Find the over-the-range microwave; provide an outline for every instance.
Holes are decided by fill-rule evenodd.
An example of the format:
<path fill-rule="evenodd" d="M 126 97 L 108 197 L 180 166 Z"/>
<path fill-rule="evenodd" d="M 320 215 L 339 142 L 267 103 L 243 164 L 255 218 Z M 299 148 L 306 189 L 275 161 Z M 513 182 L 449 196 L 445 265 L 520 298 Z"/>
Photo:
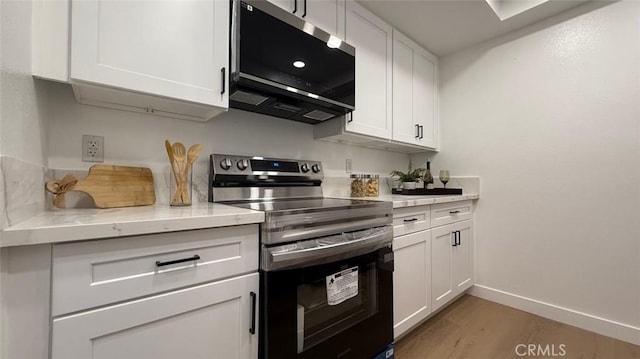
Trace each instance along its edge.
<path fill-rule="evenodd" d="M 269 2 L 262 0 L 233 0 L 231 16 L 230 81 L 230 107 L 313 124 L 321 122 L 355 110 L 355 48 L 338 38 Z"/>

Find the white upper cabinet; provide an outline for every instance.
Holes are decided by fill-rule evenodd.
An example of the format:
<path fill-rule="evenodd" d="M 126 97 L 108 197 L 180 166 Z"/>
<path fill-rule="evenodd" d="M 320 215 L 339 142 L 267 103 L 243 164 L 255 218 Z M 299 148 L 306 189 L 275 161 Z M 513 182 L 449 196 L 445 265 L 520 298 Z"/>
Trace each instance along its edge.
<path fill-rule="evenodd" d="M 49 5 L 47 0 L 36 0 L 34 4 L 34 76 L 72 83 L 76 99 L 82 103 L 134 111 L 149 112 L 165 116 L 205 121 L 228 108 L 229 1 L 85 0 L 59 1 Z M 58 34 L 54 40 L 48 33 Z M 70 34 L 61 34 L 67 28 Z M 64 77 L 68 66 L 68 79 Z"/>
<path fill-rule="evenodd" d="M 228 63 L 228 39 L 229 3 L 224 1 L 134 1 L 87 0 L 73 2 L 71 17 L 72 21 L 71 40 L 71 80 L 87 82 L 182 100 L 215 106 L 228 107 L 228 99 L 225 82 Z"/>
<path fill-rule="evenodd" d="M 437 78 L 437 58 L 354 1 L 348 0 L 346 4 L 345 25 L 345 41 L 356 48 L 355 104 L 356 110 L 342 118 L 333 119 L 314 126 L 314 138 L 400 152 L 421 152 L 438 149 L 439 129 Z"/>
<path fill-rule="evenodd" d="M 433 149 L 437 148 L 437 95 L 436 86 L 437 58 L 401 33 L 394 29 L 393 36 L 393 140 L 396 141 Z"/>
<path fill-rule="evenodd" d="M 355 78 L 356 92 L 355 111 L 345 117 L 347 131 L 385 139 L 391 139 L 392 128 L 392 27 L 355 2 L 349 0 L 346 4 L 346 42 L 350 44 L 356 48 L 356 74 Z"/>
<path fill-rule="evenodd" d="M 337 36 L 343 39 L 344 5 L 344 0 L 267 0 L 290 12 L 319 28 L 329 33 Z"/>

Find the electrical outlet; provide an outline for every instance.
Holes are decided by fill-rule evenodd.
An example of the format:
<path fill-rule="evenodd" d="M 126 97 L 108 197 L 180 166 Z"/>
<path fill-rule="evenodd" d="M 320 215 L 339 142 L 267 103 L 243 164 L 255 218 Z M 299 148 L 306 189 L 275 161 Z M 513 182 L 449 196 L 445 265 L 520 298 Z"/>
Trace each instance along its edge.
<path fill-rule="evenodd" d="M 83 135 L 82 140 L 82 162 L 104 162 L 104 136 Z"/>
<path fill-rule="evenodd" d="M 346 173 L 351 173 L 352 171 L 352 159 L 348 158 L 347 158 L 345 163 L 345 167 Z"/>

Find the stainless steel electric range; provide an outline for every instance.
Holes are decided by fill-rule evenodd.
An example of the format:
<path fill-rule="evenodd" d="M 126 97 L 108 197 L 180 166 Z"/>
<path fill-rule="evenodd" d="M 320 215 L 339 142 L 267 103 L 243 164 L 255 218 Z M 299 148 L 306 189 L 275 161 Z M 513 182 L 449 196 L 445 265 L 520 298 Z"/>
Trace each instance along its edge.
<path fill-rule="evenodd" d="M 321 162 L 233 155 L 213 154 L 210 158 L 209 200 L 265 212 L 265 221 L 260 228 L 260 318 L 259 322 L 260 358 L 372 358 L 384 351 L 393 340 L 393 294 L 392 276 L 393 272 L 392 231 L 392 204 L 388 202 L 350 199 L 324 198 L 322 194 L 323 168 Z"/>

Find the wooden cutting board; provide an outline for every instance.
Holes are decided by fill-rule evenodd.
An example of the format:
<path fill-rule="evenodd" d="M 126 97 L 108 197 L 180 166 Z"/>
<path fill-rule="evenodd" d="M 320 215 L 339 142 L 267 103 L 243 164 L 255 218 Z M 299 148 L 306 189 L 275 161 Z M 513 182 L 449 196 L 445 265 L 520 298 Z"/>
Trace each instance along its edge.
<path fill-rule="evenodd" d="M 154 183 L 152 173 L 150 168 L 109 165 L 94 165 L 89 170 L 87 177 L 67 187 L 65 191 L 80 191 L 86 193 L 91 197 L 98 208 L 108 208 L 151 205 L 155 203 L 155 196 Z M 64 191 L 54 191 L 61 180 L 52 180 L 47 183 L 47 189 L 58 196 L 64 196 Z M 61 200 L 62 206 L 64 208 L 64 199 Z"/>

